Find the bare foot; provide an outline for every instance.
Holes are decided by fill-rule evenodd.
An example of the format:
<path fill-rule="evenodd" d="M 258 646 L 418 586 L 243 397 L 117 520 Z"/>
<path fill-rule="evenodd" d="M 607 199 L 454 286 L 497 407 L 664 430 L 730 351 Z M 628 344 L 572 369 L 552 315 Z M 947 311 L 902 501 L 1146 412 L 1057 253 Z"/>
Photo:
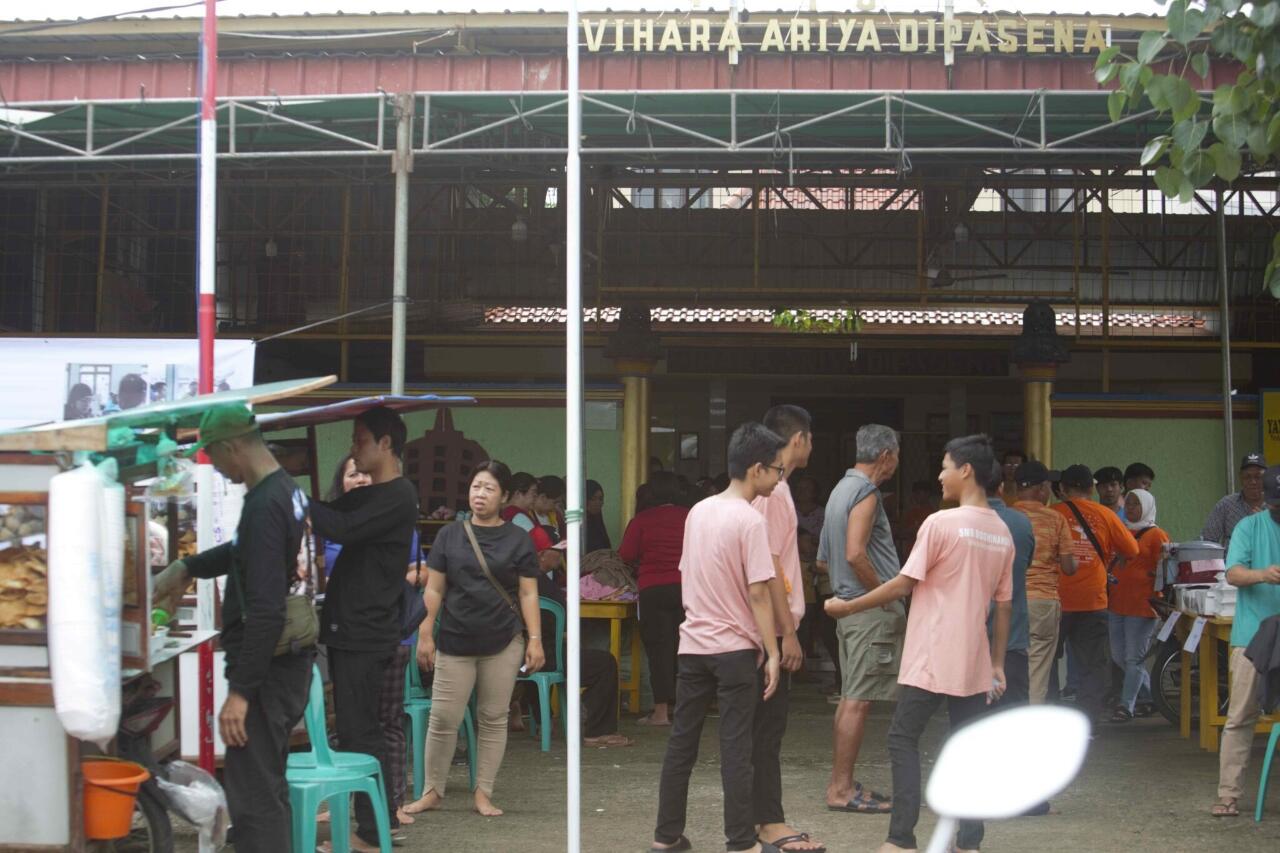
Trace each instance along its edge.
<path fill-rule="evenodd" d="M 412 815 L 439 809 L 442 803 L 442 796 L 437 793 L 434 789 L 428 789 L 421 798 L 411 803 L 404 805 L 401 810 L 408 815 Z"/>
<path fill-rule="evenodd" d="M 627 747 L 631 746 L 635 743 L 632 739 L 616 733 L 590 738 L 584 738 L 583 742 L 584 746 L 594 748 Z"/>
<path fill-rule="evenodd" d="M 403 806 L 397 809 L 396 817 L 400 824 L 405 825 L 410 825 L 415 823 L 415 819 L 405 810 Z"/>
<path fill-rule="evenodd" d="M 478 790 L 474 794 L 474 810 L 482 816 L 492 817 L 501 816 L 505 813 L 493 804 L 489 796 Z"/>
<path fill-rule="evenodd" d="M 651 727 L 669 727 L 671 723 L 670 719 L 665 716 L 660 717 L 652 713 L 642 717 L 637 720 L 637 725 Z"/>
<path fill-rule="evenodd" d="M 316 823 L 327 823 L 331 821 L 331 815 L 328 809 L 326 807 L 316 815 Z"/>
<path fill-rule="evenodd" d="M 371 845 L 362 840 L 354 833 L 352 833 L 349 840 L 350 850 L 356 853 L 380 853 L 380 847 L 376 845 Z M 318 853 L 333 853 L 333 848 L 331 842 L 325 841 L 317 847 Z"/>
<path fill-rule="evenodd" d="M 759 826 L 758 840 L 777 846 L 780 839 L 793 839 L 778 848 L 786 853 L 802 853 L 806 851 L 825 849 L 825 846 L 811 839 L 808 834 L 794 829 L 783 823 L 774 823 Z"/>

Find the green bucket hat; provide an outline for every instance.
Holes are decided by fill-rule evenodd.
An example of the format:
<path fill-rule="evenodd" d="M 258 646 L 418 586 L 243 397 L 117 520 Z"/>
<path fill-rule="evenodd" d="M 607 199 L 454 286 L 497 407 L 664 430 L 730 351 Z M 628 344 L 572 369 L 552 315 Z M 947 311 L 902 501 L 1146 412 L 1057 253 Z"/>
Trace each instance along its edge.
<path fill-rule="evenodd" d="M 210 408 L 203 414 L 199 426 L 199 441 L 182 452 L 182 456 L 191 456 L 215 442 L 236 438 L 257 431 L 258 427 L 255 416 L 243 403 L 224 403 Z"/>

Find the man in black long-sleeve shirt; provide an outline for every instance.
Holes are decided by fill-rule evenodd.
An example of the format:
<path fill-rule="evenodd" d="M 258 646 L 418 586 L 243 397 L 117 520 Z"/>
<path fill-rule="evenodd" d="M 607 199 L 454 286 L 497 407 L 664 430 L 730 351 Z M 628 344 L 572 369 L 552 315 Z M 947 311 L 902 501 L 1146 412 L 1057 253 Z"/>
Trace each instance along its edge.
<path fill-rule="evenodd" d="M 314 648 L 276 656 L 275 650 L 285 623 L 285 601 L 296 572 L 296 562 L 303 534 L 307 500 L 264 445 L 253 415 L 241 404 L 211 409 L 200 422 L 200 446 L 206 450 L 215 468 L 233 482 L 248 486 L 234 540 L 173 564 L 156 578 L 155 602 L 172 612 L 191 578 L 227 577 L 222 614 L 228 697 L 219 714 L 220 733 L 227 747 L 224 778 L 232 824 L 233 842 L 238 853 L 273 853 L 291 849 L 291 815 L 285 773 L 290 733 L 301 717 L 307 703 Z"/>
<path fill-rule="evenodd" d="M 327 645 L 339 749 L 376 756 L 381 761 L 387 788 L 402 782 L 393 778 L 378 708 L 386 672 L 401 638 L 401 605 L 405 581 L 405 555 L 409 552 L 418 515 L 417 490 L 401 473 L 400 461 L 407 433 L 401 417 L 387 407 L 375 407 L 355 418 L 350 452 L 357 470 L 370 476 L 371 485 L 349 491 L 334 502 L 312 504 L 312 525 L 319 535 L 343 546 L 328 582 L 321 618 L 321 641 Z M 355 797 L 356 829 L 350 844 L 355 851 L 378 850 L 378 837 L 373 809 L 366 797 Z M 394 809 L 390 808 L 391 827 L 399 826 Z"/>

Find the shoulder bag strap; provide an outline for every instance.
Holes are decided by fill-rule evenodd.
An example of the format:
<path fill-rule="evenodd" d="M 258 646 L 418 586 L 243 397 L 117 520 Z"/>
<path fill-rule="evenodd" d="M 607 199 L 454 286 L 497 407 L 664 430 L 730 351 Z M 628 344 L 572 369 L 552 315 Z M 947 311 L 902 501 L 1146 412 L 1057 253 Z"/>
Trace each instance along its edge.
<path fill-rule="evenodd" d="M 490 570 L 473 531 L 470 521 L 464 521 L 463 526 L 477 559 L 479 566 L 488 580 L 510 609 L 519 616 L 519 611 L 515 603 L 509 594 L 500 584 Z"/>
<path fill-rule="evenodd" d="M 1152 529 L 1151 527 L 1147 527 L 1137 531 L 1132 531 L 1132 536 L 1133 534 L 1135 540 L 1140 540 L 1146 533 Z"/>
<path fill-rule="evenodd" d="M 1075 505 L 1073 501 L 1069 500 L 1064 502 L 1080 524 L 1085 534 L 1104 566 L 1106 565 L 1107 559 L 1096 536 L 1078 508 Z"/>

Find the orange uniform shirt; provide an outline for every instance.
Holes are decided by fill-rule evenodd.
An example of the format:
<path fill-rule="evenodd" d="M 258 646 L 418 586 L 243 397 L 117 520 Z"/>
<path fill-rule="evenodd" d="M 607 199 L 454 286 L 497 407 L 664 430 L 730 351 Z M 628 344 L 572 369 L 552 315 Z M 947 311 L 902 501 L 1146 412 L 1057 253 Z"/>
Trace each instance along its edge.
<path fill-rule="evenodd" d="M 1148 602 L 1154 594 L 1154 583 L 1163 545 L 1171 540 L 1167 533 L 1158 527 L 1150 527 L 1137 538 L 1139 553 L 1137 557 L 1128 560 L 1125 565 L 1114 572 L 1118 582 L 1110 588 L 1109 610 L 1119 615 L 1154 618 L 1158 616 Z"/>
<path fill-rule="evenodd" d="M 1085 499 L 1073 499 L 1054 505 L 1051 509 L 1065 517 L 1071 533 L 1077 570 L 1073 576 L 1062 576 L 1058 582 L 1062 612 L 1086 612 L 1106 610 L 1108 606 L 1108 589 L 1106 567 L 1117 553 L 1131 559 L 1139 555 L 1138 544 L 1114 511 L 1094 501 Z M 1101 559 L 1068 504 L 1074 504 L 1091 528 L 1106 560 Z"/>
<path fill-rule="evenodd" d="M 1031 523 L 1036 545 L 1026 578 L 1026 594 L 1028 599 L 1059 600 L 1059 581 L 1061 574 L 1061 556 L 1074 554 L 1074 544 L 1068 522 L 1058 513 L 1038 501 L 1020 501 L 1012 506 L 1028 516 Z"/>

